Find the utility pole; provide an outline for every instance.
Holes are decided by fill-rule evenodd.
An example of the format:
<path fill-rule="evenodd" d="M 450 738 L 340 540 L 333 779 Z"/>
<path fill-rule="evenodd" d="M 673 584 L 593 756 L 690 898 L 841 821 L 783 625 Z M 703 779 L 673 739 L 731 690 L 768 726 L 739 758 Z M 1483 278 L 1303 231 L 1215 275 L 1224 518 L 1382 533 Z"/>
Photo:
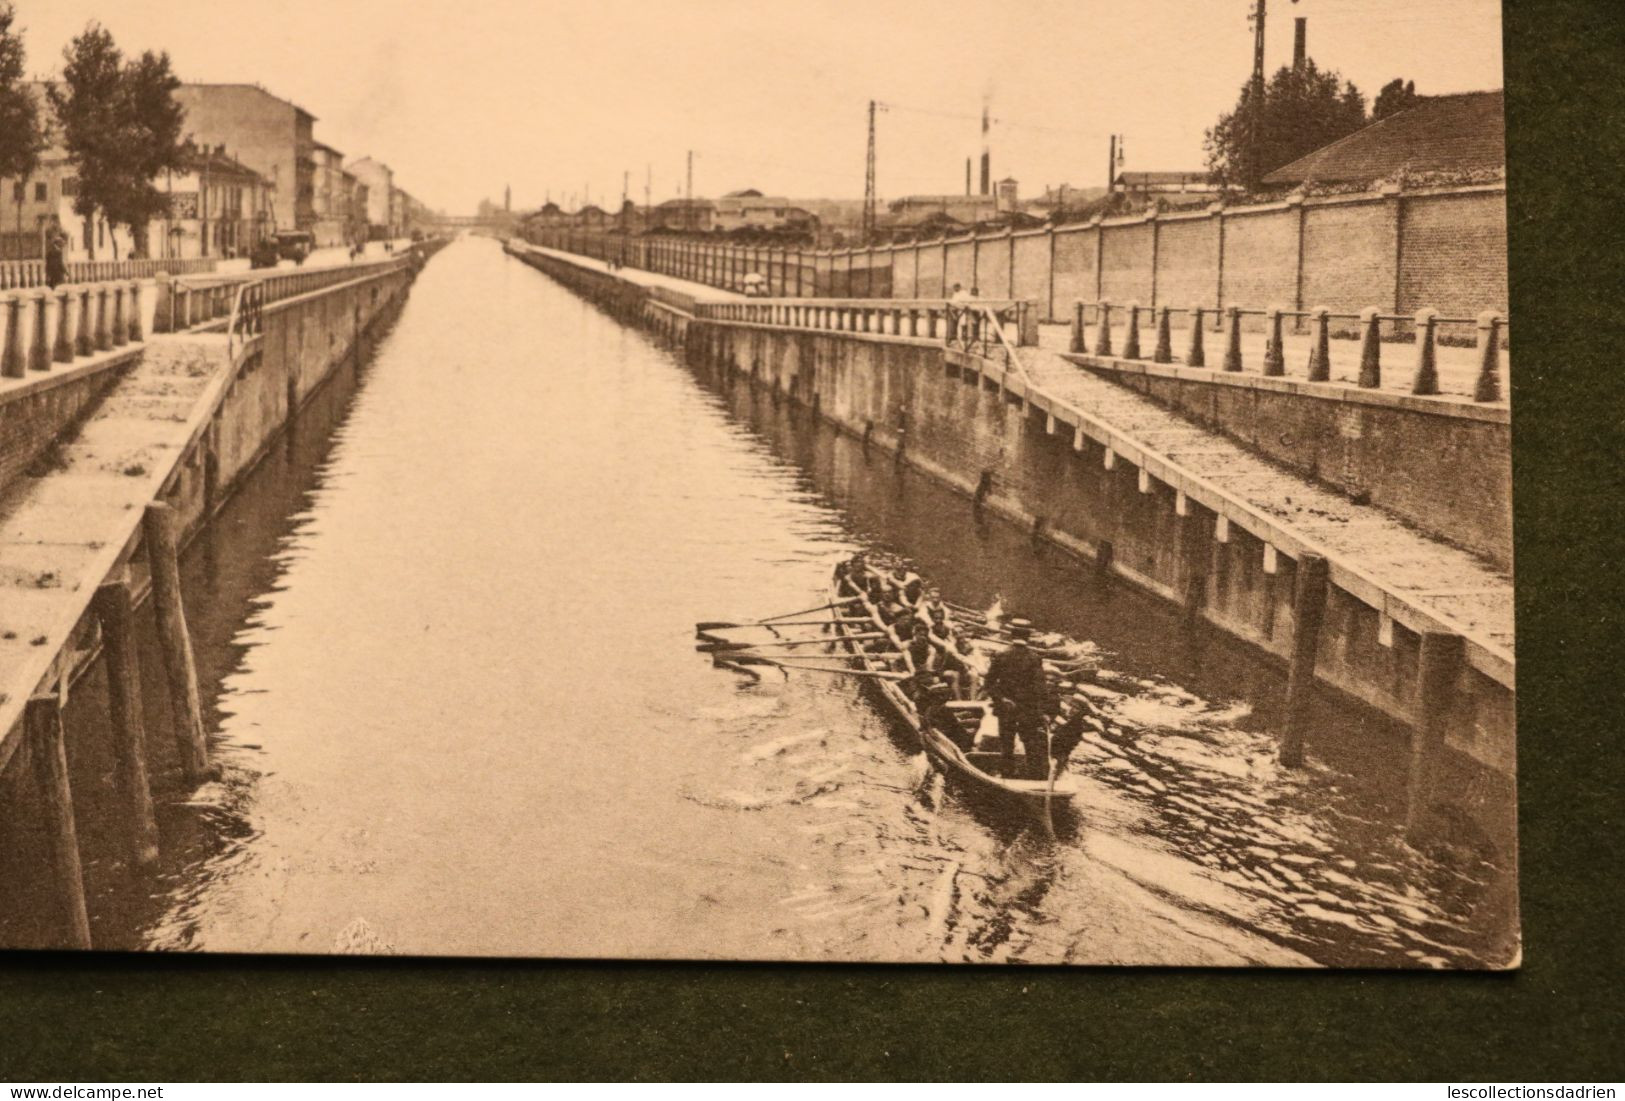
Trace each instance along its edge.
<path fill-rule="evenodd" d="M 1247 123 L 1249 159 L 1256 161 L 1259 136 L 1259 116 L 1263 108 L 1265 84 L 1264 70 L 1265 60 L 1265 33 L 1267 0 L 1254 0 L 1254 5 L 1248 16 L 1255 32 L 1255 50 L 1249 109 Z"/>
<path fill-rule="evenodd" d="M 876 179 L 876 135 L 875 120 L 877 103 L 870 99 L 868 106 L 868 123 L 865 192 L 862 227 L 864 244 L 868 245 L 873 243 L 875 229 Z"/>
<path fill-rule="evenodd" d="M 698 228 L 698 224 L 693 207 L 693 150 L 688 150 L 687 155 L 687 168 L 685 193 L 686 199 L 683 220 L 684 229 L 691 231 Z"/>

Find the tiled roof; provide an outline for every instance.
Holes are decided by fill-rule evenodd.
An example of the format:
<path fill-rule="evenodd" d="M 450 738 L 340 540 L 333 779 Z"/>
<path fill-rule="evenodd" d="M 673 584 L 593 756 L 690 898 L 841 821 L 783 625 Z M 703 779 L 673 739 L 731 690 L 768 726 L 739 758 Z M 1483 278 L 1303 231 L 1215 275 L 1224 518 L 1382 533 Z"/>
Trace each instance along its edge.
<path fill-rule="evenodd" d="M 1415 173 L 1446 173 L 1505 168 L 1503 92 L 1499 90 L 1425 97 L 1413 107 L 1381 120 L 1267 174 L 1262 182 L 1267 186 L 1288 186 L 1302 183 L 1365 182 L 1388 178 L 1402 169 Z"/>

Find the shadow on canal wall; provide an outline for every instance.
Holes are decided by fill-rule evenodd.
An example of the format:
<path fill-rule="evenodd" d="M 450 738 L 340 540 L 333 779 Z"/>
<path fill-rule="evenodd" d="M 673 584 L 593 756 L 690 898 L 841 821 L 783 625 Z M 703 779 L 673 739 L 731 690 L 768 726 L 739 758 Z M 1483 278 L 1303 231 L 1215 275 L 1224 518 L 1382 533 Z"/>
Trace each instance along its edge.
<path fill-rule="evenodd" d="M 1410 780 L 1407 818 L 1417 839 L 1458 839 L 1486 831 L 1503 851 L 1515 850 L 1514 695 L 1508 687 L 1460 658 L 1460 647 L 1424 639 L 1336 585 L 1320 585 L 1319 628 L 1308 662 L 1294 653 L 1303 614 L 1299 562 L 1129 464 L 1086 435 L 1059 433 L 1054 418 L 1004 387 L 978 358 L 923 342 L 823 332 L 785 331 L 710 323 L 695 316 L 693 299 L 665 288 L 650 289 L 543 254 L 517 255 L 621 319 L 647 327 L 722 385 L 747 384 L 771 399 L 807 409 L 845 433 L 971 498 L 978 512 L 1006 518 L 1110 575 L 1166 600 L 1187 623 L 1203 622 L 1248 645 L 1277 665 L 1309 666 L 1321 687 L 1352 698 L 1401 723 L 1410 743 L 1394 743 L 1393 753 Z"/>

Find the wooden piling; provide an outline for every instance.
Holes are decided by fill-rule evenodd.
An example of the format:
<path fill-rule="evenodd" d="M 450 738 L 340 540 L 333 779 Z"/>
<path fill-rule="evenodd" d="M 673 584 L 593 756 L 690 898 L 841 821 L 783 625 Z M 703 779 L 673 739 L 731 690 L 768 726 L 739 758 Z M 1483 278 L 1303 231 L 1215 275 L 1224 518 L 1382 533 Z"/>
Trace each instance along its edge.
<path fill-rule="evenodd" d="M 207 742 L 203 724 L 195 660 L 182 600 L 178 562 L 178 524 L 175 512 L 167 503 L 157 502 L 147 505 L 143 523 L 152 580 L 152 589 L 159 644 L 169 692 L 175 741 L 182 773 L 188 783 L 197 784 L 207 776 L 209 769 Z"/>
<path fill-rule="evenodd" d="M 158 837 L 153 812 L 146 756 L 146 743 L 142 713 L 140 685 L 133 635 L 133 613 L 128 581 L 120 580 L 102 584 L 93 601 L 100 622 L 108 681 L 109 709 L 114 741 L 115 786 L 126 823 L 131 860 L 138 865 L 147 865 L 158 859 Z"/>
<path fill-rule="evenodd" d="M 1428 805 L 1435 786 L 1434 778 L 1445 743 L 1445 724 L 1454 698 L 1465 651 L 1464 639 L 1459 635 L 1443 632 L 1423 632 L 1420 636 L 1417 684 L 1417 720 L 1413 731 L 1406 814 L 1406 835 L 1414 840 L 1425 830 Z"/>
<path fill-rule="evenodd" d="M 30 699 L 25 710 L 25 728 L 33 781 L 42 811 L 50 898 L 55 908 L 54 931 L 59 938 L 47 946 L 86 949 L 92 948 L 69 777 L 59 699 L 53 694 Z"/>
<path fill-rule="evenodd" d="M 1184 579 L 1182 601 L 1184 619 L 1187 626 L 1192 626 L 1199 620 L 1205 606 L 1212 555 L 1212 522 L 1201 515 L 1199 507 L 1187 500 L 1185 514 L 1180 517 L 1181 554 L 1184 565 Z"/>
<path fill-rule="evenodd" d="M 1313 693 L 1319 639 L 1324 616 L 1330 566 L 1323 556 L 1305 553 L 1297 561 L 1293 606 L 1293 639 L 1279 760 L 1287 767 L 1301 767 L 1304 757 L 1304 737 L 1307 724 L 1308 705 Z"/>

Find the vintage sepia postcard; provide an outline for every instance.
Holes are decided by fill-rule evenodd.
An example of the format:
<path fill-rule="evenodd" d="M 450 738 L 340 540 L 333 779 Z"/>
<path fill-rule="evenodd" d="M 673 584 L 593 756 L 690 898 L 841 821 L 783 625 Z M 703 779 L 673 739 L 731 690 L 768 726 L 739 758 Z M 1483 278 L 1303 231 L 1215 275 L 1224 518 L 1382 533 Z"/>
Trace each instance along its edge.
<path fill-rule="evenodd" d="M 149 0 L 0 0 L 0 947 L 144 951 L 940 963 L 1502 969 L 1519 966 L 1508 294 L 1501 19 L 1497 0 L 971 1 L 509 0 L 180 5 Z"/>

